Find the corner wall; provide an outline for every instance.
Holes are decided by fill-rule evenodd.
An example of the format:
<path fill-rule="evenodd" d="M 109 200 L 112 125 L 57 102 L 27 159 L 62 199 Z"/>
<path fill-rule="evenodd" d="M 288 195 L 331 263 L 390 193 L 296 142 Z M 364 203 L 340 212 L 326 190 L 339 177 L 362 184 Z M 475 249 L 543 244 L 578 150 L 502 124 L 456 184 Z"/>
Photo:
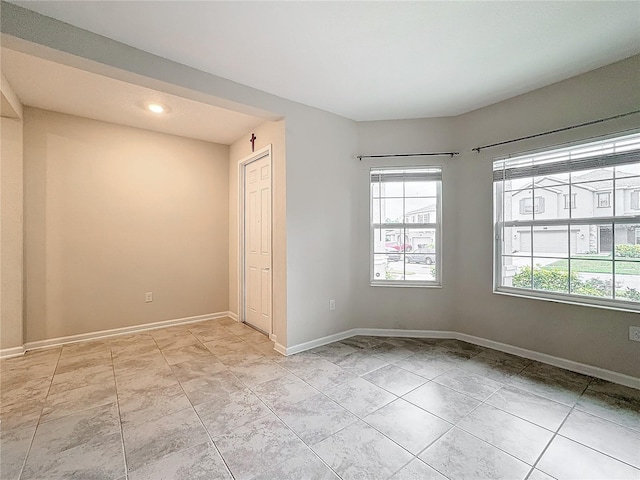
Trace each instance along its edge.
<path fill-rule="evenodd" d="M 353 235 L 357 238 L 357 246 L 353 251 L 355 268 L 353 294 L 356 299 L 354 310 L 358 327 L 373 328 L 387 328 L 411 330 L 451 330 L 453 321 L 452 314 L 453 304 L 456 300 L 454 281 L 455 275 L 455 252 L 447 246 L 454 242 L 456 233 L 455 226 L 458 201 L 458 192 L 453 171 L 457 158 L 444 157 L 383 158 L 355 160 L 357 175 L 354 181 L 354 192 L 359 200 Z M 443 170 L 442 232 L 443 254 L 442 288 L 370 287 L 369 271 L 370 253 L 370 186 L 369 171 L 372 166 L 440 165 Z M 453 118 L 367 122 L 358 123 L 359 155 L 442 152 L 455 151 L 455 136 Z"/>
<path fill-rule="evenodd" d="M 0 286 L 0 351 L 13 349 L 20 353 L 23 343 L 23 121 L 19 118 L 8 118 L 2 117 L 0 125 Z"/>
<path fill-rule="evenodd" d="M 640 127 L 639 115 L 490 149 L 475 153 L 472 148 L 616 115 L 640 109 L 640 55 L 458 117 L 380 122 L 362 122 L 358 124 L 359 154 L 459 151 L 461 155 L 451 158 L 442 157 L 426 160 L 418 158 L 363 160 L 355 185 L 360 199 L 357 231 L 360 238 L 352 254 L 356 260 L 354 290 L 358 299 L 354 307 L 359 327 L 435 330 L 449 330 L 633 376 L 640 377 L 640 344 L 628 340 L 628 326 L 639 325 L 638 314 L 634 313 L 522 298 L 493 293 L 493 209 L 492 161 L 496 157 Z M 377 165 L 438 164 L 443 166 L 443 289 L 369 287 L 368 282 L 369 242 L 369 215 L 367 173 L 369 165 Z"/>
<path fill-rule="evenodd" d="M 238 316 L 238 298 L 239 228 L 238 224 L 239 204 L 238 191 L 239 187 L 238 172 L 238 162 L 252 153 L 249 140 L 252 132 L 256 134 L 256 150 L 272 144 L 272 223 L 272 262 L 273 302 L 272 306 L 273 332 L 279 344 L 286 345 L 287 336 L 286 305 L 287 300 L 286 230 L 286 159 L 285 120 L 277 122 L 265 122 L 240 138 L 230 146 L 229 155 L 229 310 Z"/>
<path fill-rule="evenodd" d="M 25 192 L 25 268 L 26 342 L 31 342 L 155 322 L 228 311 L 228 146 L 219 145 L 31 108 L 26 108 L 24 129 Z M 145 303 L 145 292 L 153 292 L 153 302 Z"/>
<path fill-rule="evenodd" d="M 490 149 L 482 150 L 479 154 L 470 150 L 475 147 L 591 121 L 640 109 L 640 55 L 503 102 L 461 116 L 456 119 L 456 129 L 462 155 L 455 160 L 453 173 L 457 181 L 458 203 L 454 242 L 449 248 L 454 251 L 457 264 L 454 287 L 461 299 L 453 304 L 453 329 L 458 332 L 469 334 L 630 375 L 640 378 L 640 343 L 628 340 L 629 325 L 640 325 L 640 314 L 515 297 L 492 293 L 493 264 L 492 160 L 496 157 L 622 131 L 640 127 L 640 116 L 636 115 L 617 120 Z"/>

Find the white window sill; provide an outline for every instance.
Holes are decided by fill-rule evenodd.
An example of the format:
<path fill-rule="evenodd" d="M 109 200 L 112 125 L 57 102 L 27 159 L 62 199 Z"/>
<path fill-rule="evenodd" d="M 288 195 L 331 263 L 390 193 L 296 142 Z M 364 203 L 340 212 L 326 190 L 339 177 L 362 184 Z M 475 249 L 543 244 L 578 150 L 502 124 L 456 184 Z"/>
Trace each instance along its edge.
<path fill-rule="evenodd" d="M 430 288 L 439 289 L 443 288 L 441 284 L 431 283 L 403 283 L 397 282 L 399 283 L 393 282 L 370 282 L 370 287 L 382 287 L 405 288 Z"/>
<path fill-rule="evenodd" d="M 640 313 L 640 304 L 634 305 L 620 302 L 616 303 L 613 302 L 609 303 L 593 297 L 574 296 L 568 297 L 544 293 L 537 294 L 539 292 L 517 289 L 497 288 L 492 292 L 495 294 L 524 298 L 532 300 L 541 300 L 551 302 L 587 307 L 592 307 L 610 310 L 620 311 L 634 313 Z"/>

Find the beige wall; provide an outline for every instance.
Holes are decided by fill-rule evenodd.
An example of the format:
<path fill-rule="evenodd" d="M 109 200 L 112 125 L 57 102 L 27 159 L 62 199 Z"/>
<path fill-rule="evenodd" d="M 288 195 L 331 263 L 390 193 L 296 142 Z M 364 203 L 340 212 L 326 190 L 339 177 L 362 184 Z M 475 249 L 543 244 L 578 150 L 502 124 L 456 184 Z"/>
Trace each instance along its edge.
<path fill-rule="evenodd" d="M 257 151 L 268 145 L 272 145 L 272 191 L 273 213 L 272 237 L 273 311 L 273 331 L 279 344 L 286 345 L 286 279 L 286 190 L 285 121 L 265 122 L 246 135 L 239 139 L 230 146 L 229 158 L 229 311 L 239 314 L 238 293 L 238 263 L 239 259 L 238 244 L 238 215 L 239 211 L 238 196 L 238 163 L 252 153 L 250 141 L 251 133 L 256 134 L 255 150 Z"/>
<path fill-rule="evenodd" d="M 7 118 L 2 117 L 0 127 L 0 269 L 0 349 L 22 347 L 23 341 L 23 141 L 23 125 L 21 119 Z"/>
<path fill-rule="evenodd" d="M 228 147 L 35 109 L 27 108 L 25 112 L 24 135 L 25 180 L 26 338 L 27 342 L 224 311 L 228 311 Z M 153 291 L 153 303 L 145 303 L 146 291 Z"/>

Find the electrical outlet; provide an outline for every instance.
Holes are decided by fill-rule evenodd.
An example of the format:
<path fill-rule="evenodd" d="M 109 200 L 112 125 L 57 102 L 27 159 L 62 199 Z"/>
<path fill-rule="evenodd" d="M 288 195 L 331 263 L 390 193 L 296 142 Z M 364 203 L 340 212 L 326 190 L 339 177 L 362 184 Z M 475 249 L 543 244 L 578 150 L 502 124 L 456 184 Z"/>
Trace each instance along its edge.
<path fill-rule="evenodd" d="M 331 299 L 330 301 L 329 299 L 329 310 L 334 311 L 336 308 L 335 304 L 335 300 Z"/>
<path fill-rule="evenodd" d="M 629 329 L 629 338 L 630 340 L 640 342 L 640 327 L 636 326 L 630 326 Z"/>
<path fill-rule="evenodd" d="M 145 295 L 145 302 L 148 303 L 153 301 L 153 293 L 151 292 L 146 292 Z"/>

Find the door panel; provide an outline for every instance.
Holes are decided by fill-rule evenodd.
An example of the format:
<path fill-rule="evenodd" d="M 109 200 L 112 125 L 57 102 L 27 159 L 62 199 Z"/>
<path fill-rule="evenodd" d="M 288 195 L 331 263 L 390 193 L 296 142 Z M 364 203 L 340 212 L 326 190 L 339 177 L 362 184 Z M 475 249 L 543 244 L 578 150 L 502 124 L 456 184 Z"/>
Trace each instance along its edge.
<path fill-rule="evenodd" d="M 271 227 L 271 170 L 270 157 L 268 156 L 245 166 L 245 296 L 245 304 L 246 322 L 268 334 L 272 332 L 271 322 L 272 286 L 271 259 L 272 236 Z"/>

